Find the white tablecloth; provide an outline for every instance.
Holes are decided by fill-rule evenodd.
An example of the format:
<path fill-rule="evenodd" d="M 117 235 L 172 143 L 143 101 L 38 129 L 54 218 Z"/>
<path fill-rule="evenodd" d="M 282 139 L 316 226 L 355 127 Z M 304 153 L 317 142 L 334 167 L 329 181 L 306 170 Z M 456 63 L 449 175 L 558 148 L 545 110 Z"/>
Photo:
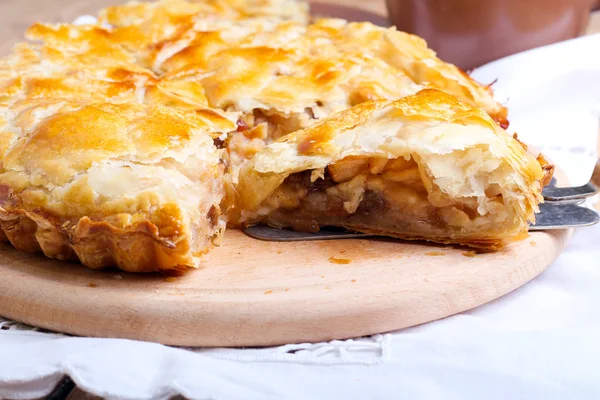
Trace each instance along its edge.
<path fill-rule="evenodd" d="M 421 326 L 371 338 L 316 344 L 290 345 L 268 349 L 183 349 L 126 340 L 78 338 L 37 332 L 8 321 L 0 322 L 0 348 L 0 398 L 35 398 L 47 394 L 64 374 L 69 374 L 80 388 L 100 396 L 122 399 L 144 399 L 167 398 L 178 393 L 193 399 L 471 399 L 600 399 L 600 226 L 578 230 L 568 248 L 546 272 L 523 287 L 500 299 L 471 311 Z M 543 54 L 478 70 L 480 80 L 499 75 L 498 92 L 512 95 L 513 124 L 519 128 L 522 138 L 540 148 L 560 164 L 572 182 L 583 183 L 588 179 L 596 156 L 600 71 L 590 58 L 588 63 L 577 58 L 586 52 L 578 51 L 565 57 L 563 49 L 552 57 L 554 64 L 545 64 L 544 76 L 533 68 L 534 61 L 545 58 Z M 517 86 L 510 70 L 521 70 L 515 77 L 526 80 Z M 557 65 L 568 69 L 561 72 Z"/>

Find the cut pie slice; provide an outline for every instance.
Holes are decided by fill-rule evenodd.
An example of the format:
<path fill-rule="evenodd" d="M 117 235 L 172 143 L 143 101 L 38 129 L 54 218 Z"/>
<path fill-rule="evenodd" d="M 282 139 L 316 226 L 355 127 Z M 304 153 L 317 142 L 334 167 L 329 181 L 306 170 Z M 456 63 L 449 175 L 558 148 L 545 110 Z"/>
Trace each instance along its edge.
<path fill-rule="evenodd" d="M 56 99 L 27 99 L 19 102 L 3 111 L 0 127 L 2 133 L 12 135 L 4 141 L 0 169 L 0 240 L 8 240 L 19 250 L 29 252 L 43 252 L 47 257 L 79 260 L 85 265 L 95 269 L 115 266 L 131 272 L 176 271 L 198 266 L 202 254 L 218 241 L 226 223 L 221 215 L 220 204 L 224 190 L 220 155 L 210 135 L 224 122 L 220 118 L 214 123 L 205 117 L 181 114 L 163 106 L 79 102 Z M 228 129 L 233 129 L 236 123 L 230 122 Z"/>
<path fill-rule="evenodd" d="M 421 239 L 443 243 L 454 243 L 483 248 L 499 248 L 528 230 L 528 221 L 534 221 L 543 185 L 550 179 L 551 170 L 541 158 L 537 159 L 528 153 L 521 144 L 502 129 L 482 110 L 466 104 L 441 91 L 429 89 L 396 101 L 377 101 L 363 103 L 309 128 L 286 136 L 263 149 L 241 170 L 238 190 L 242 212 L 241 222 L 248 225 L 262 222 L 278 228 L 291 227 L 297 230 L 313 232 L 324 226 L 336 226 L 406 239 Z"/>

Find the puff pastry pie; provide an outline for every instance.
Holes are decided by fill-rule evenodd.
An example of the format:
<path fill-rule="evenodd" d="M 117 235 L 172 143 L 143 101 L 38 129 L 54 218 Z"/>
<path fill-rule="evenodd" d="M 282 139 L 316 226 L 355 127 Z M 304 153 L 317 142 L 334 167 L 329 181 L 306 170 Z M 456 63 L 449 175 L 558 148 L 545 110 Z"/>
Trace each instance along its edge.
<path fill-rule="evenodd" d="M 52 258 L 75 259 L 92 268 L 116 267 L 135 272 L 178 270 L 198 266 L 201 255 L 217 242 L 229 218 L 231 225 L 264 221 L 274 225 L 313 230 L 324 223 L 378 231 L 398 236 L 495 246 L 524 230 L 539 201 L 540 166 L 500 129 L 506 125 L 506 109 L 495 101 L 489 88 L 476 83 L 454 66 L 439 60 L 419 37 L 365 23 L 350 23 L 335 18 L 309 23 L 307 4 L 293 0 L 160 0 L 154 3 L 131 3 L 102 10 L 97 24 L 78 26 L 67 24 L 34 24 L 27 32 L 28 43 L 17 44 L 10 56 L 0 61 L 0 240 L 7 240 L 22 251 L 40 251 Z M 439 142 L 430 135 L 447 128 L 457 143 Z M 465 169 L 462 174 L 455 166 L 447 176 L 438 170 L 455 157 Z M 393 227 L 383 222 L 392 213 L 380 205 L 390 203 L 396 211 Z M 397 101 L 432 86 L 452 95 L 429 92 Z M 465 187 L 451 180 L 474 175 Z M 331 208 L 326 212 L 313 202 L 320 199 Z M 474 159 L 486 161 L 483 166 L 466 166 Z M 487 179 L 495 179 L 485 189 L 478 186 Z M 290 210 L 298 211 L 300 218 L 290 220 Z M 264 150 L 265 146 L 291 132 L 287 137 Z M 245 169 L 238 185 L 239 168 Z"/>
<path fill-rule="evenodd" d="M 487 114 L 440 91 L 429 89 L 399 100 L 365 102 L 311 127 L 286 136 L 263 149 L 241 170 L 239 188 L 243 210 L 242 219 L 247 224 L 263 222 L 276 227 L 289 227 L 304 231 L 318 231 L 321 226 L 339 226 L 358 231 L 376 233 L 406 239 L 421 239 L 444 243 L 456 243 L 475 247 L 498 248 L 527 231 L 542 198 L 541 189 L 549 178 L 541 163 L 525 151 L 522 145 L 491 120 Z"/>

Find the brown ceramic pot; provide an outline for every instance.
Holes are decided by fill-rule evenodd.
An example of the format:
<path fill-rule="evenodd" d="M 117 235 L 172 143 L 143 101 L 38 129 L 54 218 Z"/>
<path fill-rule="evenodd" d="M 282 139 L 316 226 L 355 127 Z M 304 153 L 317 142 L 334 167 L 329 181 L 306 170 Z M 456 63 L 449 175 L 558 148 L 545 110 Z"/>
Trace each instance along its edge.
<path fill-rule="evenodd" d="M 590 11 L 596 0 L 387 0 L 390 21 L 400 30 L 416 34 L 424 38 L 443 60 L 454 63 L 464 69 L 469 69 L 499 58 L 536 47 L 577 37 L 583 32 L 587 24 Z"/>

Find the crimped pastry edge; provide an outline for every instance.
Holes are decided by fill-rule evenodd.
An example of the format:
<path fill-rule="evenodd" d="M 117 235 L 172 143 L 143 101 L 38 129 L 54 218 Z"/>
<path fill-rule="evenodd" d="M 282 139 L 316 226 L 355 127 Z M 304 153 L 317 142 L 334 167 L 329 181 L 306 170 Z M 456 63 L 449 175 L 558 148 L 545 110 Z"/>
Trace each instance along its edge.
<path fill-rule="evenodd" d="M 52 216 L 43 216 L 41 212 L 29 212 L 23 209 L 8 211 L 0 207 L 0 241 L 8 241 L 19 251 L 33 253 L 41 252 L 49 258 L 78 261 L 92 269 L 102 269 L 113 267 L 129 272 L 162 272 L 178 274 L 192 268 L 199 268 L 200 256 L 209 251 L 213 243 L 218 243 L 222 234 L 222 229 L 218 230 L 211 239 L 211 243 L 199 253 L 192 255 L 188 238 L 171 240 L 160 236 L 156 225 L 146 220 L 126 229 L 119 228 L 106 221 L 93 221 L 87 216 L 79 219 L 76 224 L 68 227 L 53 220 Z"/>

